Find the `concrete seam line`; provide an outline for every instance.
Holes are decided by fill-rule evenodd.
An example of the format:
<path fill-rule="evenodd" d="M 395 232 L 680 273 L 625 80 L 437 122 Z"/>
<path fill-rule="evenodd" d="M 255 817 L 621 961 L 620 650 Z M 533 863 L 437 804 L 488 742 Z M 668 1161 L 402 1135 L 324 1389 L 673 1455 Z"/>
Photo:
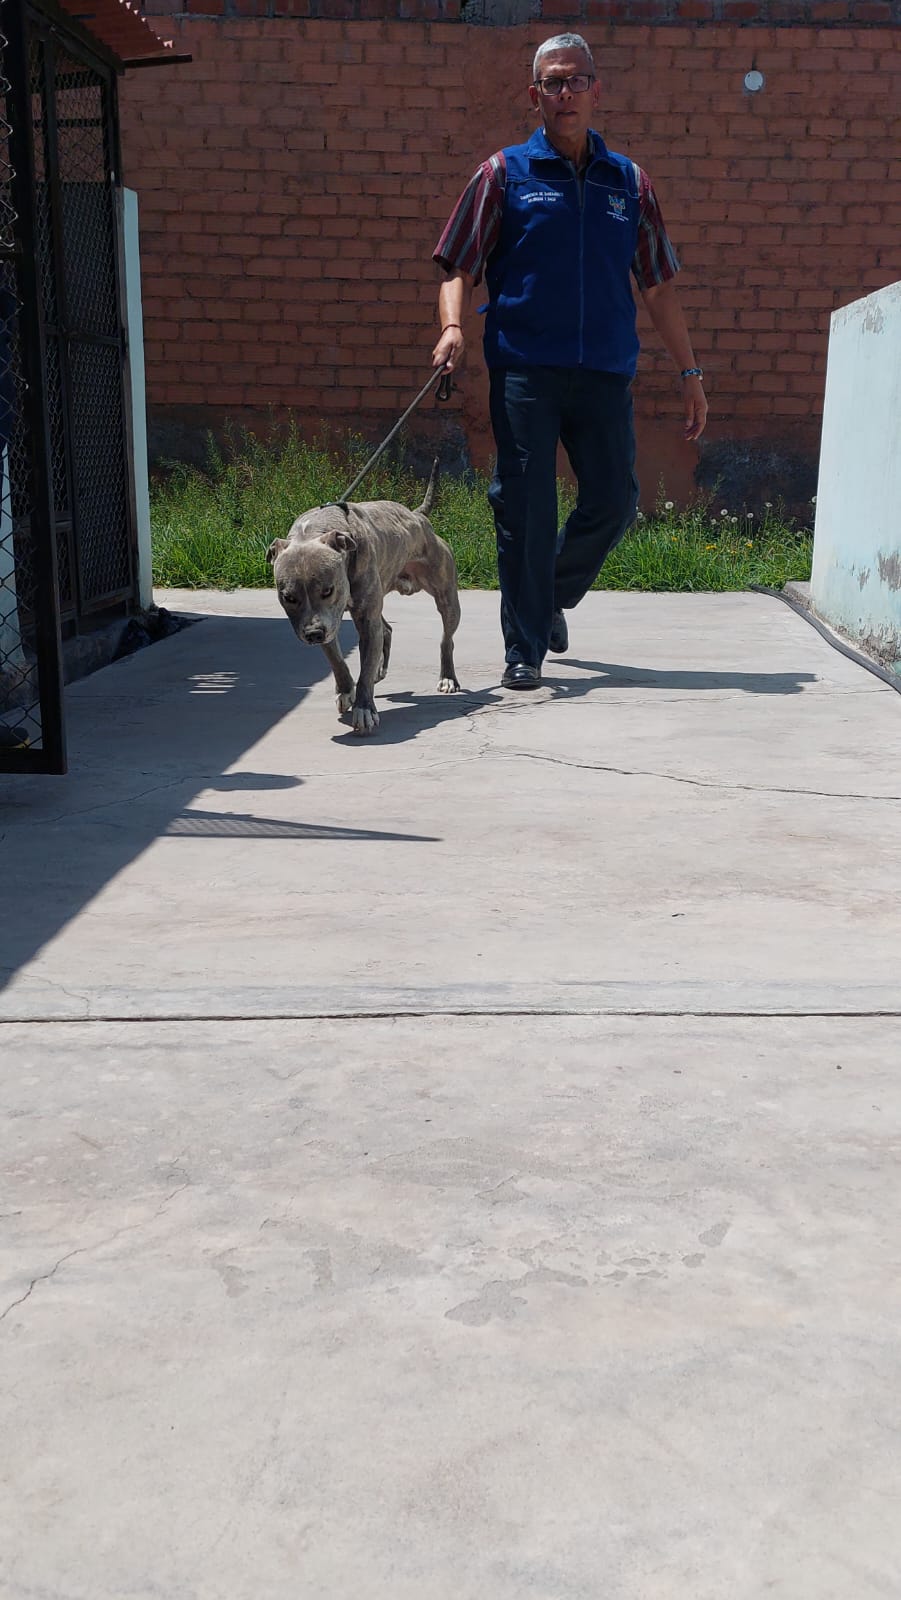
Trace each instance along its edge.
<path fill-rule="evenodd" d="M 671 1019 L 772 1020 L 896 1020 L 901 1018 L 901 1007 L 875 1010 L 831 1009 L 803 1010 L 765 1009 L 754 1010 L 598 1008 L 573 1009 L 543 1008 L 478 1009 L 470 1007 L 425 1009 L 257 1013 L 195 1012 L 119 1013 L 47 1017 L 33 1016 L 0 1018 L 0 1028 L 23 1026 L 51 1027 L 102 1024 L 195 1023 L 355 1022 L 381 1020 L 426 1020 L 439 1017 L 455 1019 L 594 1019 L 619 1018 L 639 1020 Z"/>

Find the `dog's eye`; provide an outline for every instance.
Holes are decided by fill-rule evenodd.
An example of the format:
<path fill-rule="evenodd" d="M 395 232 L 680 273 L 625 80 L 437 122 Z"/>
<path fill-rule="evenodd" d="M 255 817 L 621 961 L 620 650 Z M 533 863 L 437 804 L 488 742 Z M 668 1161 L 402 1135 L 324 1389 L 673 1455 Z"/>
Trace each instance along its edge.
<path fill-rule="evenodd" d="M 330 586 L 324 587 L 321 591 L 321 599 L 328 599 L 334 592 L 334 586 Z"/>

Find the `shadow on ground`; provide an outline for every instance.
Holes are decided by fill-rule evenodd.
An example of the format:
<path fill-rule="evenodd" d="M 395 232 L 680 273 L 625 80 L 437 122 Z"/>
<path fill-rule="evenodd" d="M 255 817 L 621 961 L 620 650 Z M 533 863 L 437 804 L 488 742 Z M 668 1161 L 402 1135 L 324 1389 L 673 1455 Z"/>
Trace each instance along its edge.
<path fill-rule="evenodd" d="M 646 669 L 563 656 L 558 658 L 561 666 L 583 670 L 595 674 L 592 679 L 560 680 L 546 680 L 555 691 L 572 696 L 584 695 L 598 688 L 623 687 L 638 687 L 703 691 L 737 690 L 753 694 L 780 695 L 801 693 L 805 684 L 817 682 L 816 674 L 801 672 L 779 673 L 752 673 Z"/>
<path fill-rule="evenodd" d="M 373 736 L 354 735 L 348 715 L 333 736 L 333 741 L 341 745 L 351 744 L 364 747 L 375 739 L 382 745 L 404 744 L 445 722 L 460 718 L 485 707 L 506 702 L 509 695 L 487 691 L 463 691 L 453 694 L 380 693 L 380 685 L 376 690 L 376 702 L 379 715 L 379 728 Z"/>
<path fill-rule="evenodd" d="M 432 835 L 334 827 L 328 820 L 301 823 L 280 818 L 189 809 L 195 796 L 206 791 L 245 793 L 286 790 L 302 785 L 303 762 L 316 755 L 312 746 L 297 748 L 294 772 L 228 771 L 280 721 L 294 711 L 329 670 L 321 651 L 301 650 L 281 618 L 214 617 L 83 679 L 66 697 L 71 765 L 67 777 L 18 776 L 0 780 L 0 861 L 5 905 L 17 910 L 0 921 L 0 989 L 156 839 L 164 836 L 302 840 L 342 838 L 355 843 L 420 840 Z M 356 635 L 348 624 L 345 648 L 351 649 Z"/>

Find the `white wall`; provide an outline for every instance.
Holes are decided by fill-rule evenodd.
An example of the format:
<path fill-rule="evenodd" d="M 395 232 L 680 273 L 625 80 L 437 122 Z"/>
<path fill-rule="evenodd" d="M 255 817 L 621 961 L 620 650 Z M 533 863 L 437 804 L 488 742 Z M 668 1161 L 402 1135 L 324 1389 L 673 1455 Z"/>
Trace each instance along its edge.
<path fill-rule="evenodd" d="M 121 225 L 123 230 L 126 313 L 133 427 L 133 467 L 137 513 L 138 580 L 139 599 L 143 608 L 152 605 L 152 572 L 144 358 L 137 193 L 126 188 L 121 191 L 122 197 Z"/>
<path fill-rule="evenodd" d="M 901 667 L 901 283 L 896 283 L 840 309 L 831 319 L 822 439 L 817 496 L 811 597 L 814 608 L 824 619 Z"/>

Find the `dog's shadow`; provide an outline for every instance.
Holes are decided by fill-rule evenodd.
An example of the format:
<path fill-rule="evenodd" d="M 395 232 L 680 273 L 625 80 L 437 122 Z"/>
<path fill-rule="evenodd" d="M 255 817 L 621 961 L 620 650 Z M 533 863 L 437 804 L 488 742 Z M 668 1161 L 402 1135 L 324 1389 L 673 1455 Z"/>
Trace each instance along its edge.
<path fill-rule="evenodd" d="M 817 681 L 815 673 L 796 671 L 778 673 L 671 669 L 650 669 L 567 657 L 561 657 L 552 676 L 546 676 L 535 696 L 536 705 L 551 699 L 577 701 L 598 690 L 625 689 L 681 690 L 694 693 L 736 691 L 754 695 L 788 695 L 802 693 L 806 685 Z M 404 692 L 375 694 L 381 723 L 373 735 L 366 736 L 354 734 L 349 714 L 333 737 L 339 744 L 366 744 L 371 737 L 383 744 L 402 744 L 451 719 L 463 717 L 492 706 L 513 707 L 534 702 L 531 694 L 505 694 L 498 685 L 475 691 L 462 690 L 452 695 Z"/>
<path fill-rule="evenodd" d="M 343 745 L 354 744 L 362 746 L 376 740 L 380 745 L 405 743 L 448 721 L 461 718 L 501 700 L 501 695 L 490 691 L 468 691 L 464 689 L 452 694 L 400 692 L 381 695 L 376 687 L 376 704 L 379 715 L 379 726 L 371 735 L 360 735 L 353 732 L 350 712 L 342 721 L 342 728 L 333 735 L 333 742 Z"/>

